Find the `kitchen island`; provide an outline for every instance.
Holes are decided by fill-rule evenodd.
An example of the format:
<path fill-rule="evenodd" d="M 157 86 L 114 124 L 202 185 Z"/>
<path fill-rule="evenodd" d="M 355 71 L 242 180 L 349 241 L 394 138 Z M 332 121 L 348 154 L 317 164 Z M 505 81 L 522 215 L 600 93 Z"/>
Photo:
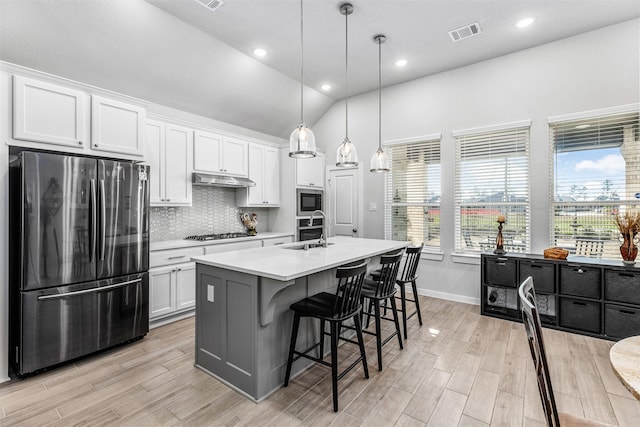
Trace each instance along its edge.
<path fill-rule="evenodd" d="M 229 385 L 255 401 L 259 401 L 283 385 L 293 316 L 289 309 L 290 304 L 308 296 L 324 291 L 335 291 L 335 270 L 338 266 L 371 257 L 370 268 L 375 268 L 379 255 L 406 247 L 406 242 L 344 237 L 329 238 L 329 246 L 304 250 L 302 242 L 274 247 L 257 248 L 200 256 L 191 259 L 196 262 L 196 336 L 195 365 Z M 298 337 L 298 348 L 306 348 L 318 340 L 319 328 L 311 322 L 302 321 Z M 293 364 L 293 374 L 298 373 L 314 362 L 302 358 Z"/>

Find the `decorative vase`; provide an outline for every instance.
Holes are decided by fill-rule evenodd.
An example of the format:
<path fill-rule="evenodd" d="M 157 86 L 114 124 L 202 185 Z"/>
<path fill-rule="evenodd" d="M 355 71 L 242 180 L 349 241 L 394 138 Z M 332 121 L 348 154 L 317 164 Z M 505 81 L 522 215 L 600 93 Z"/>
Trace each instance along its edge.
<path fill-rule="evenodd" d="M 623 263 L 632 265 L 635 264 L 635 260 L 638 252 L 638 248 L 634 242 L 635 234 L 637 233 L 633 233 L 633 235 L 629 234 L 623 234 L 623 242 L 620 247 L 620 251 L 623 261 Z"/>

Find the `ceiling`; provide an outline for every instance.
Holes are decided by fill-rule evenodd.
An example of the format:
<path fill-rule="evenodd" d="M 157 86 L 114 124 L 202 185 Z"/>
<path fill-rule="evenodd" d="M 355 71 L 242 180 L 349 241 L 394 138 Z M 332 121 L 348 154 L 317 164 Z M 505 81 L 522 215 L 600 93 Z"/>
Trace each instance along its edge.
<path fill-rule="evenodd" d="M 216 11 L 211 11 L 194 0 L 0 0 L 0 60 L 24 66 L 209 118 L 228 124 L 286 139 L 300 119 L 300 13 L 298 0 L 228 0 Z M 380 32 L 388 37 L 382 47 L 382 86 L 388 86 L 500 56 L 624 21 L 640 17 L 640 0 L 493 0 L 353 0 L 354 12 L 349 17 L 349 96 L 377 89 L 378 49 L 371 37 Z M 304 119 L 312 126 L 339 100 L 345 97 L 345 17 L 340 14 L 338 0 L 304 0 Z M 448 31 L 477 21 L 483 31 L 478 36 L 454 43 L 449 39 Z M 531 14 L 538 20 L 524 31 L 514 28 L 515 21 Z M 259 46 L 269 50 L 266 57 L 257 60 L 251 52 Z M 392 64 L 400 57 L 408 59 L 408 65 L 401 69 Z M 320 90 L 321 83 L 331 83 L 332 90 L 325 93 Z"/>
<path fill-rule="evenodd" d="M 348 86 L 350 94 L 358 94 L 378 88 L 378 49 L 372 38 L 378 33 L 388 37 L 382 47 L 383 69 L 383 87 L 486 60 L 638 17 L 640 13 L 640 0 L 527 0 L 348 0 L 355 8 L 348 18 L 349 76 Z M 213 12 L 196 0 L 146 0 L 163 10 L 247 55 L 253 55 L 253 48 L 264 47 L 268 52 L 261 62 L 299 81 L 300 77 L 300 0 L 225 0 L 223 5 Z M 323 83 L 329 83 L 333 88 L 325 94 L 336 100 L 345 97 L 345 18 L 338 9 L 346 0 L 304 0 L 304 83 L 318 91 Z M 475 22 L 479 23 L 482 32 L 477 36 L 454 43 L 447 32 Z M 529 16 L 536 17 L 535 24 L 525 29 L 515 28 L 516 21 Z M 407 59 L 408 65 L 400 69 L 393 64 L 400 58 Z"/>

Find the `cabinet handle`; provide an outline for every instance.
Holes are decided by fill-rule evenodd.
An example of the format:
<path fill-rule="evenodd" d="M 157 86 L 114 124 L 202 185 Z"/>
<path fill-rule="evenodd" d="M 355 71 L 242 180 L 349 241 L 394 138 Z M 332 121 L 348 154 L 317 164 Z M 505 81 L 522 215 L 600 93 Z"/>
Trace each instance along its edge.
<path fill-rule="evenodd" d="M 187 256 L 185 255 L 181 255 L 177 256 L 173 256 L 166 258 L 170 260 L 175 259 L 185 258 Z"/>
<path fill-rule="evenodd" d="M 541 265 L 533 264 L 532 263 L 530 267 L 533 268 L 540 269 L 544 267 Z"/>
<path fill-rule="evenodd" d="M 181 268 L 177 268 L 177 271 L 182 271 L 182 269 Z"/>
<path fill-rule="evenodd" d="M 573 301 L 574 306 L 575 305 L 584 306 L 588 305 L 586 303 L 582 302 Z"/>
<path fill-rule="evenodd" d="M 273 246 L 280 245 L 284 244 L 284 242 L 277 242 L 273 244 Z"/>
<path fill-rule="evenodd" d="M 310 186 L 314 186 L 314 183 L 309 183 Z"/>
<path fill-rule="evenodd" d="M 635 315 L 637 313 L 633 311 L 620 309 L 620 313 L 631 315 Z"/>
<path fill-rule="evenodd" d="M 96 143 L 94 143 L 94 147 L 98 147 L 98 144 Z"/>
<path fill-rule="evenodd" d="M 578 269 L 574 269 L 574 271 L 580 274 L 582 274 L 586 272 L 581 268 L 576 268 Z"/>
<path fill-rule="evenodd" d="M 631 273 L 621 273 L 623 272 L 619 273 L 619 276 L 625 277 L 629 277 L 631 278 L 635 277 L 635 275 Z"/>
<path fill-rule="evenodd" d="M 83 141 L 79 140 L 78 143 L 79 145 L 83 145 Z"/>

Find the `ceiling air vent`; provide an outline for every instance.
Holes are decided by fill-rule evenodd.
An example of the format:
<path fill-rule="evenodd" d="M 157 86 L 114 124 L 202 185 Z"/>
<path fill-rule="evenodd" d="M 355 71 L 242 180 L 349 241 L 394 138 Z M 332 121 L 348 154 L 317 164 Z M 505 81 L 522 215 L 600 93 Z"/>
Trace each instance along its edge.
<path fill-rule="evenodd" d="M 214 11 L 221 7 L 223 4 L 224 6 L 224 1 L 220 0 L 198 0 L 196 1 L 208 8 L 212 11 Z"/>
<path fill-rule="evenodd" d="M 475 36 L 481 33 L 481 28 L 477 22 L 453 30 L 449 32 L 449 36 L 450 36 L 453 42 L 457 42 L 461 40 Z"/>

